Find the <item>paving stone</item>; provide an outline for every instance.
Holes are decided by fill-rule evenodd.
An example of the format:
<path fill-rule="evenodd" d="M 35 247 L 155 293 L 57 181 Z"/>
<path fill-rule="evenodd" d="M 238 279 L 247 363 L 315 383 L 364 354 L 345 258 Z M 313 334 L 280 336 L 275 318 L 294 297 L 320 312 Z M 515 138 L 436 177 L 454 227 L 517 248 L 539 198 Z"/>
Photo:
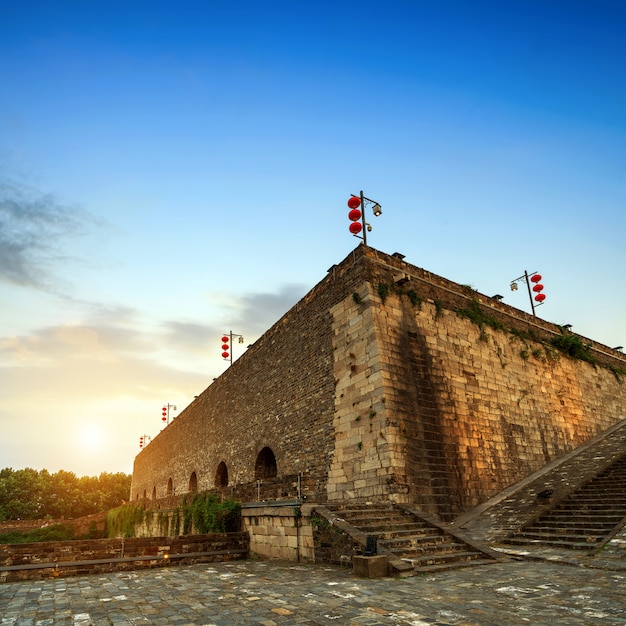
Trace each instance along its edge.
<path fill-rule="evenodd" d="M 355 577 L 351 570 L 335 567 L 277 562 L 246 561 L 185 567 L 101 576 L 68 578 L 62 587 L 53 581 L 30 581 L 0 584 L 0 626 L 109 626 L 178 624 L 182 626 L 297 625 L 315 626 L 333 624 L 360 626 L 487 626 L 543 624 L 552 626 L 584 624 L 626 625 L 626 561 L 612 561 L 613 569 L 586 567 L 563 556 L 559 562 L 553 552 L 541 559 L 537 553 L 533 559 L 496 563 L 407 578 L 364 579 Z"/>

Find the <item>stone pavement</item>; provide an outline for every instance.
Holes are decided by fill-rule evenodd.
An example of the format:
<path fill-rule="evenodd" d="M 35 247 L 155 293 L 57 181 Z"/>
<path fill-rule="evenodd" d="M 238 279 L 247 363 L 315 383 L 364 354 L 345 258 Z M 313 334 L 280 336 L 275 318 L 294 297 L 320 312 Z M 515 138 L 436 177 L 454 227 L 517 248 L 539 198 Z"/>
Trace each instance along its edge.
<path fill-rule="evenodd" d="M 479 626 L 546 625 L 626 625 L 626 570 L 624 561 L 585 567 L 553 554 L 547 556 L 550 560 L 519 560 L 472 567 L 402 579 L 389 578 L 373 580 L 354 577 L 350 569 L 322 565 L 248 560 L 39 581 L 0 584 L 0 624 L 16 626 L 192 625 L 219 626 L 246 625 L 318 625 L 337 624 L 352 626 L 410 625 L 417 626 L 450 625 Z"/>

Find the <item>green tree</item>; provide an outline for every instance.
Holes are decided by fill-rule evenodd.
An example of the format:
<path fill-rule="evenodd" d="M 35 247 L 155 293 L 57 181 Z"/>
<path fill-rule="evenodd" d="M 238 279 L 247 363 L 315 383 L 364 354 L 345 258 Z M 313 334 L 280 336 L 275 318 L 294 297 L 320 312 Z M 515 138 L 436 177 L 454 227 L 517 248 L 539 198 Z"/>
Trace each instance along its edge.
<path fill-rule="evenodd" d="M 46 470 L 39 471 L 32 469 L 16 470 L 6 468 L 0 471 L 0 521 L 9 519 L 64 518 L 69 519 L 109 510 L 121 505 L 129 496 L 131 476 L 123 473 L 102 473 L 97 477 L 78 477 L 73 473 L 64 470 L 51 474 Z"/>

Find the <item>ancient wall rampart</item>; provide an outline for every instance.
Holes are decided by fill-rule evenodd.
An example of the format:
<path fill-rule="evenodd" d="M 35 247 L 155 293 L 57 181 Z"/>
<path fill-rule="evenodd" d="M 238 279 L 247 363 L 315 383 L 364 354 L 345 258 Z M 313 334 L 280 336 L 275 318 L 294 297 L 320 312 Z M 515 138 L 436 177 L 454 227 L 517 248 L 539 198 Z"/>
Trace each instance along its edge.
<path fill-rule="evenodd" d="M 215 490 L 234 497 L 270 480 L 275 487 L 272 498 L 305 496 L 314 501 L 349 499 L 393 499 L 449 519 L 483 501 L 626 417 L 626 361 L 621 353 L 576 335 L 566 334 L 581 345 L 584 360 L 563 355 L 551 342 L 565 330 L 470 289 L 367 247 L 359 246 L 279 321 L 136 457 L 131 498 L 167 496 L 168 486 L 178 495 L 190 490 L 190 478 L 194 473 L 198 490 Z"/>

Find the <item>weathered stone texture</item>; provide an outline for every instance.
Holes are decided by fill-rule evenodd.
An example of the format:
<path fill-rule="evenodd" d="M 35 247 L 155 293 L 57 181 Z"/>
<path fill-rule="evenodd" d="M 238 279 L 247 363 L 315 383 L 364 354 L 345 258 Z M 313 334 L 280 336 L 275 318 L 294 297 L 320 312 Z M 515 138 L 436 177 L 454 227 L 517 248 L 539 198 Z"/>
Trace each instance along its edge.
<path fill-rule="evenodd" d="M 626 417 L 626 387 L 614 372 L 626 369 L 624 355 L 587 339 L 598 365 L 561 356 L 550 345 L 550 339 L 563 331 L 557 326 L 375 250 L 361 245 L 300 301 L 136 457 L 131 498 L 165 497 L 170 477 L 177 495 L 188 491 L 191 472 L 196 472 L 199 490 L 212 490 L 241 499 L 259 499 L 305 497 L 315 501 L 350 499 L 388 499 L 410 504 L 448 519 L 480 503 Z M 260 476 L 255 460 L 265 446 L 275 454 L 277 476 L 271 479 Z M 228 469 L 228 487 L 216 486 L 217 465 L 223 461 Z M 469 320 L 467 311 L 481 315 Z"/>
<path fill-rule="evenodd" d="M 171 563 L 190 564 L 242 559 L 248 557 L 249 543 L 247 533 L 238 532 L 206 535 L 190 535 L 178 537 L 125 538 L 32 543 L 28 544 L 0 544 L 0 582 L 4 582 L 94 574 L 105 572 L 130 570 L 143 568 L 164 567 Z"/>

